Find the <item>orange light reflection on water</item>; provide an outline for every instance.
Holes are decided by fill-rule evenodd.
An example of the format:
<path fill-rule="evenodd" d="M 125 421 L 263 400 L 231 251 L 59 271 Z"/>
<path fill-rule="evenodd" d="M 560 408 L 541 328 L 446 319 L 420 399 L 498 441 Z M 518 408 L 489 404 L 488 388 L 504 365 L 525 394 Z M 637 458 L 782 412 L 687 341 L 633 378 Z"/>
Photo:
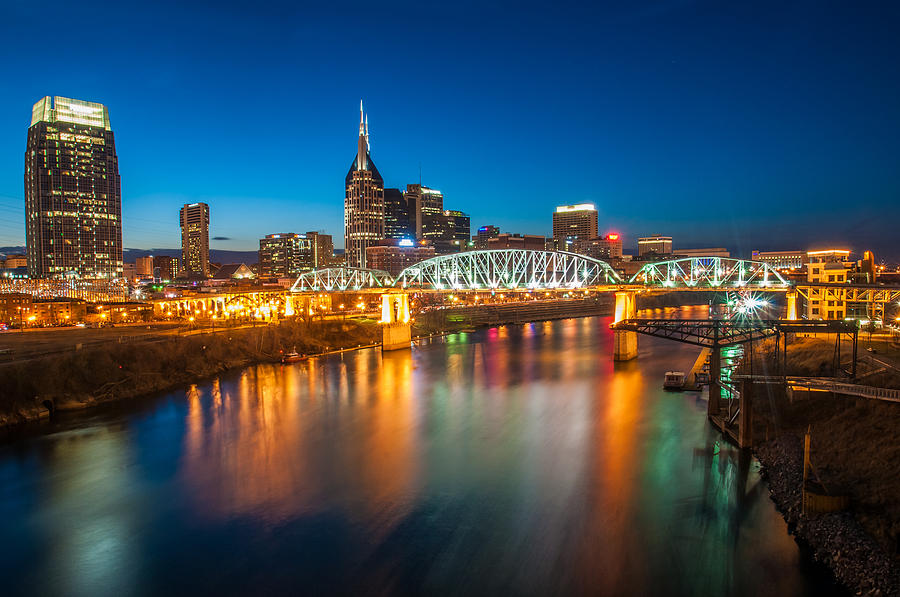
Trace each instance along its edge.
<path fill-rule="evenodd" d="M 413 492 L 417 466 L 414 429 L 416 418 L 412 379 L 412 358 L 409 351 L 381 354 L 373 349 L 346 354 L 337 379 L 327 379 L 319 369 L 322 363 L 313 361 L 297 366 L 262 365 L 245 370 L 238 381 L 217 398 L 220 384 L 215 381 L 213 395 L 199 395 L 195 387 L 187 393 L 188 411 L 181 476 L 192 488 L 198 517 L 225 518 L 248 515 L 275 522 L 313 511 L 336 493 L 361 497 L 362 511 L 354 504 L 359 518 L 380 518 L 382 524 L 390 526 L 399 515 L 394 505 L 405 502 L 404 496 Z M 318 427 L 325 418 L 325 424 L 350 425 L 354 436 L 365 440 L 322 448 L 328 434 Z M 378 409 L 354 410 L 347 391 L 349 374 L 356 386 L 372 388 L 367 400 L 380 402 Z M 351 471 L 337 479 L 334 469 Z M 328 395 L 337 385 L 337 395 Z"/>

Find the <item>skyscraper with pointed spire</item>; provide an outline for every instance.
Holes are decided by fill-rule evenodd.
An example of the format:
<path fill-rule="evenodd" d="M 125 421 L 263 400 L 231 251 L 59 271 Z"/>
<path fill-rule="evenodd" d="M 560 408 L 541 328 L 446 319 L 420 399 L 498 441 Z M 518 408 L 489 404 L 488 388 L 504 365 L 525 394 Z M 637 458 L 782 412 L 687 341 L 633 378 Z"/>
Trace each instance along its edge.
<path fill-rule="evenodd" d="M 357 154 L 345 178 L 345 195 L 344 216 L 345 238 L 345 261 L 347 266 L 356 267 L 366 267 L 366 248 L 374 245 L 385 236 L 384 182 L 370 156 L 367 116 L 360 101 L 360 121 Z"/>

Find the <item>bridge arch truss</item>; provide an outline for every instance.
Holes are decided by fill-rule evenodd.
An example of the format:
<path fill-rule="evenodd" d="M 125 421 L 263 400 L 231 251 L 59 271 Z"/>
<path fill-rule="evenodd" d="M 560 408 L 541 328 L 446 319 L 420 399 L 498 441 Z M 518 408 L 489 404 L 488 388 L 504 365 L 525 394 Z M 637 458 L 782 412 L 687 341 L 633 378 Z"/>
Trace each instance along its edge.
<path fill-rule="evenodd" d="M 416 288 L 436 290 L 528 289 L 573 289 L 591 286 L 623 283 L 622 279 L 606 262 L 582 255 L 558 251 L 541 251 L 517 249 L 498 249 L 471 251 L 431 258 L 408 267 L 399 274 L 394 285 L 401 288 Z"/>
<path fill-rule="evenodd" d="M 779 272 L 765 263 L 721 257 L 692 257 L 645 264 L 631 279 L 629 283 L 670 288 L 715 288 L 722 289 L 735 288 L 758 289 L 789 288 L 790 284 Z"/>
<path fill-rule="evenodd" d="M 346 267 L 334 267 L 314 270 L 300 275 L 291 288 L 291 292 L 318 291 L 353 291 L 368 288 L 384 288 L 391 287 L 394 281 L 390 273 L 380 270 Z"/>

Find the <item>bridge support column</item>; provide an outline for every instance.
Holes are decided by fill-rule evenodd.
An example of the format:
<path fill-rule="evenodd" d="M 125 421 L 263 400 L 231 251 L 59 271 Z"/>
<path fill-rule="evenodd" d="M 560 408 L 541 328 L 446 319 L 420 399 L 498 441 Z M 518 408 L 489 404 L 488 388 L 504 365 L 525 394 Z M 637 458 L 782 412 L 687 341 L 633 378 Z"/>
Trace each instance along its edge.
<path fill-rule="evenodd" d="M 626 361 L 636 358 L 638 350 L 637 333 L 632 331 L 616 330 L 614 333 L 614 348 L 613 357 L 615 361 Z M 634 318 L 636 314 L 636 297 L 634 292 L 624 291 L 616 292 L 616 299 L 614 315 L 614 324 L 623 320 Z"/>
<path fill-rule="evenodd" d="M 785 320 L 798 320 L 798 309 L 797 305 L 798 301 L 798 291 L 788 291 L 786 294 L 786 311 Z"/>
<path fill-rule="evenodd" d="M 708 407 L 708 416 L 718 416 L 721 408 L 721 388 L 720 384 L 721 364 L 721 348 L 716 344 L 711 348 L 710 355 L 709 378 Z"/>
<path fill-rule="evenodd" d="M 752 409 L 753 395 L 753 383 L 744 379 L 741 383 L 739 400 L 740 404 L 738 438 L 738 444 L 740 448 L 752 448 L 752 421 L 753 413 Z"/>
<path fill-rule="evenodd" d="M 382 316 L 381 321 L 383 333 L 383 342 L 382 347 L 383 351 L 411 348 L 411 328 L 410 323 L 408 295 L 399 293 L 382 295 Z"/>

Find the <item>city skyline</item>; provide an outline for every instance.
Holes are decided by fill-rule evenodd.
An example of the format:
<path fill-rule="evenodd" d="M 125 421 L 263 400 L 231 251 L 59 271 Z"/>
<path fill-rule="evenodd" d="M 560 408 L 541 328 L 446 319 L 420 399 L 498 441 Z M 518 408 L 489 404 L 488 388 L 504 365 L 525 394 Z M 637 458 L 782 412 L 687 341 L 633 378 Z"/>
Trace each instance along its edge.
<path fill-rule="evenodd" d="M 251 251 L 263 235 L 286 230 L 323 230 L 342 240 L 341 176 L 345 174 L 348 144 L 354 142 L 354 107 L 362 95 L 373 122 L 373 143 L 386 188 L 419 181 L 442 190 L 453 206 L 470 215 L 473 229 L 490 223 L 510 232 L 550 235 L 552 210 L 558 205 L 592 202 L 598 206 L 601 234 L 618 231 L 633 252 L 637 237 L 657 233 L 674 236 L 677 246 L 726 246 L 745 256 L 752 250 L 808 248 L 837 243 L 893 260 L 890 231 L 898 215 L 898 85 L 888 74 L 897 56 L 885 7 L 817 12 L 808 7 L 781 8 L 777 27 L 751 9 L 692 5 L 680 11 L 583 10 L 573 8 L 540 24 L 536 15 L 516 15 L 503 30 L 489 29 L 490 17 L 464 31 L 453 30 L 467 8 L 417 8 L 401 18 L 408 24 L 429 24 L 445 42 L 475 41 L 474 48 L 450 60 L 433 48 L 414 58 L 379 40 L 371 49 L 372 73 L 339 82 L 349 65 L 325 76 L 322 66 L 339 64 L 356 45 L 329 53 L 317 45 L 310 60 L 273 58 L 309 48 L 294 35 L 243 58 L 230 53 L 213 57 L 218 32 L 261 40 L 265 33 L 251 16 L 243 34 L 232 28 L 241 16 L 229 7 L 198 32 L 200 43 L 175 60 L 182 30 L 166 18 L 148 58 L 128 39 L 120 38 L 122 59 L 136 59 L 136 68 L 118 78 L 105 76 L 115 65 L 46 73 L 34 67 L 43 54 L 63 46 L 65 34 L 32 56 L 0 66 L 5 80 L 16 82 L 0 103 L 0 245 L 24 245 L 22 166 L 28 107 L 47 94 L 107 104 L 114 113 L 122 188 L 125 248 L 178 248 L 179 236 L 175 209 L 186 203 L 207 202 L 215 213 L 210 232 L 212 248 Z M 307 14 L 288 11 L 281 28 L 287 32 L 334 24 L 339 16 L 324 9 Z M 9 52 L 23 37 L 24 8 L 7 7 L 3 42 Z M 276 68 L 299 73 L 317 93 L 295 98 L 298 83 L 270 77 Z M 582 44 L 559 44 L 567 27 L 582 28 L 579 19 L 597 28 Z M 282 103 L 289 114 L 278 126 L 260 130 L 269 102 Z M 142 43 L 163 17 L 148 9 L 147 19 L 135 34 Z M 382 79 L 403 80 L 418 84 L 419 94 L 402 94 Z M 614 26 L 629 30 L 627 44 L 613 52 Z M 546 40 L 525 42 L 518 34 L 542 27 Z M 203 75 L 180 91 L 192 66 L 204 66 Z M 700 20 L 707 37 L 692 38 L 691 19 Z M 267 176 L 269 155 L 277 155 L 279 177 Z M 88 43 L 83 51 L 95 57 L 106 45 Z M 498 70 L 511 51 L 522 59 Z M 387 10 L 381 20 L 400 19 L 399 10 Z M 356 31 L 364 25 L 351 18 L 346 27 Z M 110 7 L 112 23 L 125 17 Z M 401 43 L 411 43 L 426 34 L 420 31 Z M 184 144 L 171 142 L 188 129 Z M 528 175 L 509 176 L 523 166 Z"/>

